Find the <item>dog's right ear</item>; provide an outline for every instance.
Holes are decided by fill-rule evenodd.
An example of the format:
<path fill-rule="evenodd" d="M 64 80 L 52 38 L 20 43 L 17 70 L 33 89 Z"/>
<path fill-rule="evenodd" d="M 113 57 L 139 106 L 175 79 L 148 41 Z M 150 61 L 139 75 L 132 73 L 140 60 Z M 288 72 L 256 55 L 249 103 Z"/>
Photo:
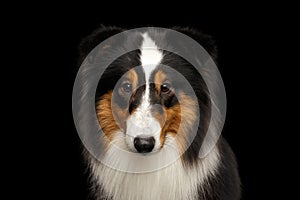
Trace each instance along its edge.
<path fill-rule="evenodd" d="M 78 65 L 80 66 L 88 54 L 99 44 L 103 41 L 112 36 L 119 33 L 125 31 L 122 28 L 113 26 L 107 26 L 101 25 L 101 27 L 97 29 L 91 34 L 82 40 L 79 46 L 79 52 Z"/>

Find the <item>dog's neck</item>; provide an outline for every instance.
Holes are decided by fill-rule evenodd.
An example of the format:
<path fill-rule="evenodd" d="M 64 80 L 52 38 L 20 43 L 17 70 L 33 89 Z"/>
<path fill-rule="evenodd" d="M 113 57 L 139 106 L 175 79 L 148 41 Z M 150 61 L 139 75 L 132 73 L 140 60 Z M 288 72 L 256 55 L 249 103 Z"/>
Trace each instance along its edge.
<path fill-rule="evenodd" d="M 141 173 L 136 173 L 126 172 L 123 167 L 122 172 L 116 168 L 122 168 L 126 162 L 129 167 L 128 163 L 139 165 L 139 161 L 132 162 L 131 158 L 119 157 L 117 152 L 109 152 L 111 151 L 117 151 L 113 148 L 108 151 L 105 159 L 116 163 L 115 167 L 108 166 L 93 158 L 90 159 L 91 172 L 96 184 L 101 187 L 102 190 L 97 192 L 102 192 L 101 196 L 112 197 L 113 200 L 141 200 L 139 199 L 148 200 L 160 199 L 169 200 L 173 199 L 184 200 L 193 200 L 197 198 L 198 192 L 209 176 L 213 176 L 219 165 L 219 155 L 217 147 L 204 158 L 200 160 L 194 165 L 190 167 L 188 166 L 184 166 L 181 157 L 169 165 L 156 171 Z M 164 156 L 162 151 L 161 156 Z M 165 153 L 170 155 L 170 152 Z M 174 152 L 174 147 L 172 149 Z"/>

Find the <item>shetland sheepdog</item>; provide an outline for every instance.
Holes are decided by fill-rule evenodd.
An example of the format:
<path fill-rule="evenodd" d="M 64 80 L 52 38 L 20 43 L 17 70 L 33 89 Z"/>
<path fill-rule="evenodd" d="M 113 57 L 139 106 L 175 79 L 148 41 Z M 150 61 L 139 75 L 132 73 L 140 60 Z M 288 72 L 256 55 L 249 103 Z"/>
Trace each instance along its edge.
<path fill-rule="evenodd" d="M 95 156 L 85 149 L 84 156 L 88 166 L 90 177 L 92 199 L 101 200 L 107 199 L 116 200 L 235 200 L 240 199 L 240 182 L 235 157 L 227 142 L 220 136 L 215 144 L 204 157 L 199 156 L 200 150 L 210 124 L 217 126 L 213 121 L 218 121 L 218 119 L 212 119 L 212 109 L 215 105 L 210 96 L 207 85 L 202 76 L 188 60 L 175 53 L 161 48 L 173 44 L 168 42 L 168 33 L 154 28 L 144 32 L 135 32 L 129 39 L 125 37 L 117 43 L 107 44 L 102 48 L 103 57 L 109 56 L 112 46 L 136 44 L 139 48 L 119 56 L 109 64 L 99 79 L 95 94 L 94 107 L 98 124 L 102 134 L 94 137 L 93 142 L 94 146 L 102 145 L 101 152 Z M 124 32 L 123 28 L 102 26 L 81 42 L 79 63 L 81 63 L 96 46 L 112 36 Z M 196 41 L 205 49 L 212 60 L 216 61 L 217 54 L 215 44 L 211 37 L 191 28 L 176 27 L 172 29 L 188 36 Z M 206 77 L 215 77 L 214 71 L 204 71 Z M 187 51 L 195 51 L 187 46 L 181 45 Z M 214 88 L 219 87 L 216 82 Z"/>

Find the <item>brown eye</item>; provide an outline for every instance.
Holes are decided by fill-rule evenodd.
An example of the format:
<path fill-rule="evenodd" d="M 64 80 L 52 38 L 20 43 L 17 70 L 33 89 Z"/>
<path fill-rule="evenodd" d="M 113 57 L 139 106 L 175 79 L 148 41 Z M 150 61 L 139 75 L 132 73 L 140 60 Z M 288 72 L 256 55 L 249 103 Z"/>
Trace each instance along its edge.
<path fill-rule="evenodd" d="M 132 85 L 129 83 L 124 83 L 124 85 L 123 83 L 121 87 L 123 91 L 127 93 L 132 92 Z"/>
<path fill-rule="evenodd" d="M 168 94 L 171 90 L 170 91 L 171 85 L 168 83 L 163 83 L 161 86 L 161 93 L 166 94 Z"/>

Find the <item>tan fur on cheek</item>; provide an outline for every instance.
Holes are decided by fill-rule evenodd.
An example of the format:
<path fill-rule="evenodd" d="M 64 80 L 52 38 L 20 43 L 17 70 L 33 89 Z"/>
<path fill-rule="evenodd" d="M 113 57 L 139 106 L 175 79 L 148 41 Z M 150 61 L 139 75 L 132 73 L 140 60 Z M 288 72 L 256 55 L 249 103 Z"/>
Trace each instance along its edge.
<path fill-rule="evenodd" d="M 176 105 L 175 105 L 170 108 L 164 108 L 164 112 L 166 116 L 166 121 L 162 130 L 160 139 L 163 146 L 166 134 L 176 135 L 178 131 L 181 121 L 181 108 L 179 104 L 178 104 Z"/>
<path fill-rule="evenodd" d="M 161 146 L 165 145 L 164 144 L 166 133 L 176 135 L 181 119 L 181 112 L 180 105 L 176 105 L 170 108 L 163 108 L 163 114 L 159 114 L 158 112 L 154 112 L 154 116 L 160 123 L 161 127 L 163 127 L 161 133 L 160 138 Z M 159 70 L 160 71 L 157 71 L 154 77 L 155 87 L 158 94 L 160 93 L 161 85 L 167 80 L 167 76 L 163 71 Z"/>
<path fill-rule="evenodd" d="M 191 127 L 197 122 L 197 100 L 196 100 L 191 97 L 186 95 L 182 92 L 181 91 L 178 95 L 179 104 L 175 105 L 170 108 L 166 109 L 167 108 L 164 109 L 167 116 L 167 119 L 162 131 L 161 136 L 161 142 L 163 145 L 165 138 L 166 134 L 170 135 L 176 138 L 176 141 L 179 148 L 179 151 L 183 153 L 186 149 L 188 144 L 187 144 L 189 140 L 190 128 Z"/>
<path fill-rule="evenodd" d="M 177 143 L 180 152 L 184 152 L 186 150 L 189 140 L 189 135 L 191 131 L 190 129 L 197 121 L 197 100 L 187 95 L 183 92 L 179 92 L 177 97 L 180 103 L 169 108 L 163 108 L 163 115 L 154 112 L 156 118 L 160 122 L 162 127 L 162 122 L 164 122 L 160 137 L 161 146 L 163 146 L 165 141 L 166 135 L 167 134 L 171 136 L 176 138 Z M 162 71 L 160 70 L 155 74 L 154 78 L 156 90 L 160 94 L 160 88 L 163 83 L 167 80 L 167 75 Z M 164 118 L 166 120 L 161 120 Z"/>
<path fill-rule="evenodd" d="M 100 126 L 105 134 L 109 140 L 112 140 L 115 133 L 120 130 L 125 130 L 125 121 L 128 116 L 128 112 L 127 112 L 119 107 L 119 106 L 112 102 L 112 91 L 110 91 L 110 92 L 102 96 L 98 102 L 96 107 L 97 115 Z M 112 109 L 113 106 L 113 111 Z"/>
<path fill-rule="evenodd" d="M 176 138 L 177 143 L 179 146 L 183 154 L 186 149 L 187 149 L 189 144 L 187 143 L 191 142 L 190 139 L 192 133 L 190 132 L 197 130 L 191 130 L 191 127 L 194 127 L 195 123 L 197 123 L 198 111 L 198 105 L 197 100 L 191 97 L 186 95 L 182 92 L 180 92 L 178 96 L 179 101 L 182 109 L 181 112 L 181 122 Z"/>
<path fill-rule="evenodd" d="M 108 93 L 103 95 L 97 103 L 96 110 L 98 119 L 100 126 L 105 134 L 109 140 L 112 140 L 115 132 L 121 130 L 123 133 L 126 129 L 126 120 L 129 114 L 127 108 L 125 109 L 121 109 L 118 105 L 114 103 L 112 99 L 113 93 L 114 92 L 110 91 Z M 138 76 L 134 69 L 127 71 L 125 79 L 127 79 L 133 85 L 133 89 L 137 88 L 138 80 Z"/>

